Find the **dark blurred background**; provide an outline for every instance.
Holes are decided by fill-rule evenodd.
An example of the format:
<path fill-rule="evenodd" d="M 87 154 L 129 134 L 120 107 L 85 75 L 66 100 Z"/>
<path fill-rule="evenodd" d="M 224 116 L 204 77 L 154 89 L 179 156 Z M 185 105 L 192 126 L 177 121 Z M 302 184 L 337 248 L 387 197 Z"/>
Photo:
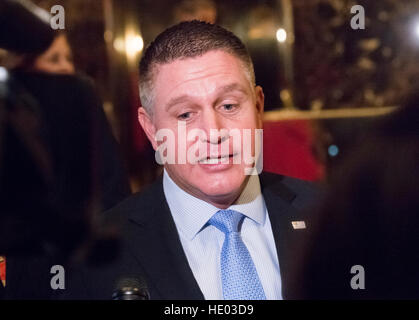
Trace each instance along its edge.
<path fill-rule="evenodd" d="M 104 102 L 103 106 L 114 133 L 120 143 L 131 177 L 131 185 L 134 191 L 139 190 L 152 181 L 159 170 L 154 161 L 154 155 L 137 121 L 136 111 L 139 105 L 137 82 L 137 66 L 143 50 L 155 36 L 169 26 L 179 21 L 195 18 L 221 24 L 236 33 L 247 45 L 254 61 L 257 83 L 264 87 L 266 111 L 265 150 L 274 142 L 284 146 L 280 155 L 268 150 L 265 159 L 265 169 L 311 180 L 323 179 L 333 167 L 363 135 L 370 125 L 381 115 L 387 113 L 400 104 L 404 97 L 417 86 L 419 75 L 419 1 L 415 0 L 292 0 L 194 0 L 32 0 L 38 5 L 49 11 L 52 6 L 58 4 L 64 6 L 66 15 L 65 28 L 73 54 L 75 70 L 93 78 Z M 365 9 L 365 30 L 353 30 L 350 25 L 352 5 L 361 4 Z M 5 55 L 3 50 L 0 54 L 0 66 Z"/>

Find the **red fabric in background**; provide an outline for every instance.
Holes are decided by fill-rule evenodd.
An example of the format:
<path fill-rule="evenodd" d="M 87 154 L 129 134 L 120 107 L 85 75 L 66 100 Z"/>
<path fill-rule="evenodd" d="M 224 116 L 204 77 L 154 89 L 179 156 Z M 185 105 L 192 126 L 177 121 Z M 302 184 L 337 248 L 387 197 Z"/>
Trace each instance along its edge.
<path fill-rule="evenodd" d="M 3 261 L 0 262 L 0 280 L 5 281 L 6 279 L 6 258 L 4 257 Z"/>
<path fill-rule="evenodd" d="M 264 122 L 263 157 L 263 170 L 310 181 L 314 181 L 321 180 L 324 175 L 324 168 L 316 159 L 313 154 L 312 149 L 314 138 L 311 122 L 307 120 L 285 120 L 287 121 Z"/>

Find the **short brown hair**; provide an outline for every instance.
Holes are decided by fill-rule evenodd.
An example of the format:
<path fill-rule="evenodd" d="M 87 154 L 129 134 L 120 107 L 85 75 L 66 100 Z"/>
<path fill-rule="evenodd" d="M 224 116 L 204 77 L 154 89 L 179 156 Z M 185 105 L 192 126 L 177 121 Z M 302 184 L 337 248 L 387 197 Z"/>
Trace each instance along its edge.
<path fill-rule="evenodd" d="M 236 35 L 220 26 L 197 20 L 191 20 L 177 24 L 167 29 L 157 36 L 155 40 L 148 46 L 141 60 L 139 69 L 140 73 L 139 84 L 141 104 L 151 116 L 152 112 L 152 99 L 151 95 L 154 72 L 156 66 L 173 62 L 175 60 L 180 59 L 197 57 L 214 50 L 222 50 L 235 56 L 243 62 L 249 76 L 249 80 L 254 84 L 255 80 L 253 65 L 249 54 L 244 44 Z"/>

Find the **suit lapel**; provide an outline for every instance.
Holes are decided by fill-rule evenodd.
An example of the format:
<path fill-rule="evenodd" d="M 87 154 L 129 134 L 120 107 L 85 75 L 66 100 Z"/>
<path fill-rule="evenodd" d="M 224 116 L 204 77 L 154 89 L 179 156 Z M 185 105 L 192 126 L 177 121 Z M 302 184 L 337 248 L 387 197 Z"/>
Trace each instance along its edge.
<path fill-rule="evenodd" d="M 131 245 L 131 252 L 136 258 L 144 271 L 149 282 L 150 287 L 154 287 L 159 299 L 185 299 L 189 300 L 198 299 L 205 299 L 196 281 L 188 263 L 179 238 L 177 230 L 164 195 L 161 178 L 154 186 L 151 201 L 145 201 L 150 204 L 146 218 L 138 218 L 138 212 L 135 212 L 131 215 L 129 231 L 132 240 Z"/>
<path fill-rule="evenodd" d="M 267 208 L 272 227 L 278 258 L 280 269 L 283 292 L 283 297 L 286 298 L 290 295 L 289 288 L 294 287 L 292 283 L 293 279 L 294 270 L 292 270 L 296 265 L 295 260 L 297 256 L 294 249 L 304 241 L 307 234 L 306 229 L 294 229 L 292 225 L 292 221 L 299 221 L 303 220 L 300 213 L 292 204 L 297 195 L 292 191 L 282 182 L 282 178 L 277 176 L 272 180 L 262 173 L 261 180 L 262 191 Z"/>

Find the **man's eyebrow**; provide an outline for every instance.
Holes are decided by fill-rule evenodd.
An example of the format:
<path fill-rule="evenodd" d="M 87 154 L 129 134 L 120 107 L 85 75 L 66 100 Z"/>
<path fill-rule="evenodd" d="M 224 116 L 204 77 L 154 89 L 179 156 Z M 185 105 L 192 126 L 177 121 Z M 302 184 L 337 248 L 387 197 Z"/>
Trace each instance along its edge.
<path fill-rule="evenodd" d="M 166 111 L 167 111 L 173 106 L 177 104 L 183 103 L 184 102 L 188 100 L 189 100 L 190 96 L 186 95 L 182 95 L 171 99 L 166 105 Z"/>
<path fill-rule="evenodd" d="M 233 91 L 239 91 L 243 93 L 246 93 L 245 87 L 244 89 L 243 86 L 237 83 L 231 83 L 233 84 L 226 85 L 221 87 L 217 89 L 217 93 L 220 94 L 227 93 Z"/>
<path fill-rule="evenodd" d="M 216 91 L 217 95 L 227 93 L 233 91 L 238 91 L 242 93 L 246 93 L 246 91 L 244 87 L 237 83 L 233 83 L 217 88 Z M 188 101 L 192 98 L 190 96 L 186 94 L 170 99 L 166 106 L 165 108 L 167 112 L 172 106 Z"/>

